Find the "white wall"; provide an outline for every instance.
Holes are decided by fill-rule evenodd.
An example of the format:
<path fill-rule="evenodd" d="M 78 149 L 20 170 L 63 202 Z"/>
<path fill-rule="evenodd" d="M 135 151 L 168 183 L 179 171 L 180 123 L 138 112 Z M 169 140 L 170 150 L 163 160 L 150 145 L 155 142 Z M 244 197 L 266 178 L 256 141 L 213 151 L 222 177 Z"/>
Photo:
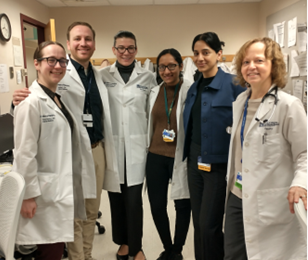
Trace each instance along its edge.
<path fill-rule="evenodd" d="M 16 37 L 21 40 L 20 13 L 33 18 L 43 23 L 47 23 L 49 19 L 49 9 L 38 2 L 34 0 L 0 0 L 1 13 L 6 13 L 9 18 L 11 22 L 12 30 L 12 37 Z M 16 74 L 13 79 L 9 79 L 9 83 L 10 91 L 7 93 L 0 93 L 0 99 L 1 113 L 5 113 L 9 112 L 13 91 L 18 88 L 24 87 L 25 83 L 23 81 L 22 85 L 17 85 L 16 80 Z M 16 69 L 19 70 L 24 67 L 14 67 L 12 38 L 9 42 L 5 43 L 0 40 L 0 63 L 5 64 L 9 67 L 13 66 L 15 71 Z"/>
<path fill-rule="evenodd" d="M 113 43 L 113 36 L 120 30 L 130 30 L 136 35 L 138 48 L 139 48 L 137 57 L 156 57 L 162 49 L 173 47 L 179 50 L 182 55 L 192 55 L 191 44 L 193 39 L 197 34 L 209 31 L 213 31 L 217 33 L 222 41 L 226 41 L 226 46 L 224 50 L 224 54 L 235 54 L 241 44 L 248 39 L 258 36 L 259 26 L 259 7 L 260 3 L 241 3 L 239 4 L 219 4 L 197 5 L 161 6 L 90 7 L 79 8 L 75 7 L 55 8 L 50 9 L 51 18 L 55 18 L 57 34 L 57 40 L 63 43 L 66 41 L 66 29 L 73 21 L 87 21 L 92 25 L 97 33 L 96 48 L 93 58 L 113 58 L 114 56 L 111 50 Z"/>

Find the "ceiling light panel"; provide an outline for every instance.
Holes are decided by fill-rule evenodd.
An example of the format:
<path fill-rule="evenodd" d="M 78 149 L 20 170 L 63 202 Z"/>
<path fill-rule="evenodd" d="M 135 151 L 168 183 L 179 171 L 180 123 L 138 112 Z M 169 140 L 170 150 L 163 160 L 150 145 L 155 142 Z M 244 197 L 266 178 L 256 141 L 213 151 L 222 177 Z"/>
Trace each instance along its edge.
<path fill-rule="evenodd" d="M 37 0 L 37 1 L 46 6 L 51 7 L 62 7 L 66 6 L 62 1 L 58 0 Z"/>
<path fill-rule="evenodd" d="M 121 6 L 126 5 L 124 6 L 131 5 L 152 5 L 154 4 L 154 0 L 108 0 L 108 2 L 112 5 L 123 5 Z"/>
<path fill-rule="evenodd" d="M 198 2 L 198 0 L 154 0 L 155 5 L 173 5 L 178 4 L 176 5 L 187 4 L 197 4 Z"/>

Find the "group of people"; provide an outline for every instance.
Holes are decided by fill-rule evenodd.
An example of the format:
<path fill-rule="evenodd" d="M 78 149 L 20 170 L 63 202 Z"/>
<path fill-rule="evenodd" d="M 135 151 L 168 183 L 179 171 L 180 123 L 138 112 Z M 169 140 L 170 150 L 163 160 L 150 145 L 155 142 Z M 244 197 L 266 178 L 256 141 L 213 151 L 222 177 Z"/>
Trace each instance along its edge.
<path fill-rule="evenodd" d="M 286 260 L 305 259 L 307 247 L 292 205 L 302 199 L 307 210 L 307 122 L 305 110 L 300 100 L 282 91 L 286 83 L 286 70 L 279 44 L 268 38 L 256 39 L 246 42 L 236 55 L 236 77 L 221 70 L 217 65 L 222 55 L 223 43 L 214 32 L 201 33 L 193 39 L 192 48 L 195 64 L 202 77 L 193 83 L 182 78 L 183 61 L 180 53 L 172 48 L 163 50 L 157 58 L 158 85 L 154 74 L 140 67 L 135 61 L 138 48 L 135 34 L 122 30 L 115 35 L 112 50 L 117 59 L 111 66 L 98 70 L 89 62 L 95 49 L 95 30 L 86 22 L 74 22 L 67 30 L 67 48 L 71 54 L 67 56 L 63 46 L 56 42 L 41 42 L 34 55 L 34 63 L 38 76 L 29 89 L 16 90 L 13 97 L 15 130 L 15 158 L 13 169 L 25 176 L 26 190 L 22 206 L 16 244 L 37 244 L 36 260 L 60 260 L 66 241 L 70 260 L 91 260 L 95 221 L 99 208 L 102 188 L 107 189 L 110 203 L 113 241 L 120 247 L 115 254 L 117 260 L 145 260 L 146 256 L 142 249 L 143 222 L 142 191 L 145 177 L 152 216 L 164 249 L 156 260 L 181 260 L 192 211 L 195 260 L 214 260 L 275 259 Z M 174 238 L 171 234 L 167 210 L 168 188 L 171 182 L 170 198 L 174 200 L 176 214 Z"/>

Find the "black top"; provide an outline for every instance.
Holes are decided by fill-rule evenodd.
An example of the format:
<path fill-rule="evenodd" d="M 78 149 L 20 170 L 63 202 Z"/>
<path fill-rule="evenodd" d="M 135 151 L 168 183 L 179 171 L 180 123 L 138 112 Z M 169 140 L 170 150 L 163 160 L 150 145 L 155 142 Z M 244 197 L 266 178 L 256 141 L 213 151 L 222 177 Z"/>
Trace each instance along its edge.
<path fill-rule="evenodd" d="M 103 130 L 102 117 L 103 109 L 101 97 L 98 88 L 94 75 L 91 63 L 89 61 L 88 72 L 86 76 L 85 71 L 83 66 L 74 60 L 70 59 L 76 70 L 82 82 L 86 92 L 84 108 L 84 114 L 92 114 L 93 120 L 93 127 L 86 127 L 90 138 L 91 144 L 93 144 L 103 139 Z"/>
<path fill-rule="evenodd" d="M 121 65 L 117 60 L 116 63 L 116 67 L 117 67 L 120 74 L 124 82 L 126 83 L 128 82 L 133 70 L 135 66 L 135 61 L 130 65 L 129 66 L 125 66 Z"/>
<path fill-rule="evenodd" d="M 196 144 L 201 145 L 201 95 L 204 88 L 210 84 L 214 78 L 215 77 L 212 77 L 208 78 L 202 78 L 199 82 L 198 86 L 197 87 L 197 94 L 194 105 L 192 106 L 191 115 L 191 123 L 192 127 L 191 136 L 191 141 Z"/>
<path fill-rule="evenodd" d="M 46 87 L 41 84 L 39 84 L 43 90 L 55 103 L 59 108 L 66 118 L 69 124 L 71 129 L 71 133 L 73 133 L 74 126 L 74 122 L 72 117 L 70 113 L 68 111 L 63 103 L 60 98 L 61 96 L 53 91 Z M 55 101 L 55 97 L 56 95 L 61 105 L 61 107 L 59 107 L 57 103 Z"/>

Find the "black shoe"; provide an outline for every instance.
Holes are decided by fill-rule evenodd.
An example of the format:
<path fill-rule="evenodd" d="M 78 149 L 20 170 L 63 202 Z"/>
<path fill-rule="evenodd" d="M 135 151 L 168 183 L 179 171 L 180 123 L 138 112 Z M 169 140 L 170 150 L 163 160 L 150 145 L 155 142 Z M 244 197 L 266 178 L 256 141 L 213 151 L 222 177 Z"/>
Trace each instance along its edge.
<path fill-rule="evenodd" d="M 127 255 L 122 255 L 116 254 L 116 256 L 117 260 L 128 260 L 129 256 Z"/>
<path fill-rule="evenodd" d="M 180 254 L 172 252 L 168 259 L 169 260 L 183 260 L 183 256 L 180 252 Z"/>
<path fill-rule="evenodd" d="M 168 260 L 169 258 L 170 252 L 166 251 L 164 251 L 158 256 L 160 257 L 156 260 Z"/>

